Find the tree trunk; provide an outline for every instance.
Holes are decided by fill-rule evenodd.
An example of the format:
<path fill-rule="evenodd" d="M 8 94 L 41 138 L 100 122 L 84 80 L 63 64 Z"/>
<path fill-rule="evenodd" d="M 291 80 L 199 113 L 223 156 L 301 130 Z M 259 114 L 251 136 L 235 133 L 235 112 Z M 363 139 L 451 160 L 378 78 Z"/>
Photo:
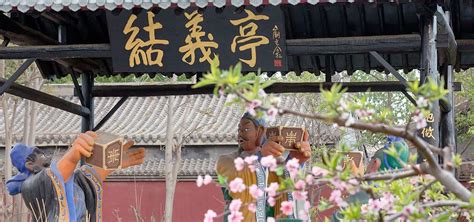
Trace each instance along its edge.
<path fill-rule="evenodd" d="M 166 175 L 166 194 L 165 213 L 163 221 L 168 222 L 172 222 L 173 206 L 174 200 L 175 180 L 173 177 L 173 150 L 174 142 L 173 144 L 174 130 L 173 118 L 174 106 L 174 99 L 173 95 L 168 97 L 167 128 L 167 133 L 165 153 Z"/>

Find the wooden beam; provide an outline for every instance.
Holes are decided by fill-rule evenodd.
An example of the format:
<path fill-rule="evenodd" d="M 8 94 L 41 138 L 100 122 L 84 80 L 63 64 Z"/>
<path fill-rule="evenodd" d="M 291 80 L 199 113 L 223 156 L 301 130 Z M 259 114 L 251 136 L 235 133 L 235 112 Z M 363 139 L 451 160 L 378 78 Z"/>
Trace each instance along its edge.
<path fill-rule="evenodd" d="M 380 53 L 385 53 L 396 52 L 401 53 L 420 52 L 420 35 L 403 35 L 412 37 L 406 38 L 398 36 L 347 37 L 343 37 L 341 41 L 335 40 L 340 38 L 326 39 L 289 39 L 287 49 L 289 53 L 302 53 L 297 55 L 311 54 L 326 55 L 360 53 L 364 54 L 374 50 Z M 54 45 L 21 46 L 0 48 L 0 59 L 25 59 L 32 58 L 44 60 L 58 59 L 91 58 L 111 58 L 112 53 L 109 44 L 85 44 L 63 45 L 52 44 Z M 474 40 L 458 40 L 458 52 L 474 52 Z M 366 43 L 361 44 L 360 38 L 374 38 L 385 42 L 380 43 L 376 46 L 370 43 L 370 41 L 362 40 Z M 348 47 L 341 47 L 333 47 L 339 43 Z M 414 41 L 408 44 L 406 39 L 410 39 Z M 329 39 L 333 44 L 327 44 Z M 392 39 L 384 41 L 385 38 Z M 305 48 L 311 48 L 306 50 Z"/>
<path fill-rule="evenodd" d="M 33 101 L 49 106 L 63 110 L 77 115 L 84 116 L 88 116 L 90 113 L 89 109 L 68 101 L 62 99 L 48 94 L 31 88 L 20 85 L 14 82 L 12 85 L 6 92 L 13 95 Z M 3 78 L 0 78 L 0 83 L 1 85 L 5 84 L 7 80 Z"/>
<path fill-rule="evenodd" d="M 16 45 L 58 45 L 59 43 L 57 40 L 46 35 L 39 31 L 22 24 L 18 22 L 13 20 L 0 12 L 0 35 L 9 39 Z M 98 69 L 97 65 L 90 59 L 82 59 L 73 61 L 61 59 L 57 59 L 56 62 L 67 67 L 73 66 L 76 70 L 82 72 L 91 70 Z"/>
<path fill-rule="evenodd" d="M 111 53 L 109 44 L 75 44 L 73 45 L 49 45 L 27 46 L 10 47 L 0 48 L 0 59 L 17 59 L 34 58 L 44 60 L 52 60 L 70 58 L 110 58 L 112 54 Z"/>
<path fill-rule="evenodd" d="M 408 84 L 406 79 L 402 76 L 381 56 L 376 52 L 371 50 L 370 55 L 373 57 L 387 70 L 399 80 L 401 84 L 405 86 L 405 88 L 408 88 Z M 404 92 L 404 95 L 415 105 L 416 105 L 416 101 L 411 95 L 406 92 Z"/>
<path fill-rule="evenodd" d="M 33 59 L 29 59 L 25 61 L 15 72 L 0 88 L 0 95 L 4 95 L 2 94 L 5 93 L 7 89 L 9 89 L 14 82 L 22 75 L 25 71 L 35 60 Z"/>
<path fill-rule="evenodd" d="M 193 84 L 167 84 L 165 85 L 98 85 L 93 87 L 92 94 L 95 97 L 123 97 L 127 96 L 134 97 L 161 96 L 180 95 L 213 94 L 213 88 L 212 86 L 194 89 L 192 88 Z M 321 88 L 326 89 L 330 89 L 332 85 L 337 83 L 308 82 L 288 83 L 280 83 L 278 82 L 265 89 L 267 93 L 319 93 Z M 406 86 L 397 81 L 387 81 L 385 82 L 346 82 L 340 83 L 343 87 L 347 87 L 348 91 L 346 91 L 352 93 L 359 92 L 377 92 L 400 91 L 406 91 Z M 455 90 L 461 90 L 461 84 L 456 82 L 453 86 Z"/>
<path fill-rule="evenodd" d="M 449 22 L 449 17 L 446 16 L 442 8 L 438 4 L 436 13 L 435 14 L 437 22 L 438 30 L 438 34 L 446 34 L 447 36 L 447 55 L 448 61 L 447 59 L 448 64 L 453 65 L 456 63 L 457 49 L 457 45 L 455 37 L 452 29 Z"/>
<path fill-rule="evenodd" d="M 420 44 L 421 38 L 419 34 L 409 34 L 407 35 L 396 35 L 352 37 L 324 38 L 302 39 L 287 39 L 286 42 L 288 55 L 310 55 L 343 54 L 363 54 L 368 53 L 371 51 L 377 51 L 381 53 L 415 52 L 420 51 L 421 43 Z"/>
<path fill-rule="evenodd" d="M 124 103 L 128 98 L 129 97 L 122 97 L 112 108 L 101 120 L 92 130 L 92 131 L 96 131 L 100 129 L 112 116 Z"/>
<path fill-rule="evenodd" d="M 0 13 L 0 35 L 4 36 L 10 39 L 13 44 L 20 45 L 25 44 L 29 45 L 52 44 L 57 44 L 57 41 L 45 35 L 39 31 L 31 28 L 27 26 L 21 24 L 13 20 L 2 13 Z"/>
<path fill-rule="evenodd" d="M 474 52 L 474 39 L 458 39 L 460 40 L 456 40 L 458 45 L 458 52 L 464 53 L 467 52 Z"/>

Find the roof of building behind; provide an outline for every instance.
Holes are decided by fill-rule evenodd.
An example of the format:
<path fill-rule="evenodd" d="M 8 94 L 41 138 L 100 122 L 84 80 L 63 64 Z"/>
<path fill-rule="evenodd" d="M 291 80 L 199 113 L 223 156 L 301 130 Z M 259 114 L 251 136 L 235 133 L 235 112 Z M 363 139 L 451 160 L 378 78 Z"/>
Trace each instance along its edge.
<path fill-rule="evenodd" d="M 190 96 L 176 96 L 174 100 L 175 111 L 173 113 L 177 135 L 185 135 L 184 144 L 189 145 L 228 145 L 237 144 L 236 137 L 238 123 L 245 110 L 239 105 L 225 106 L 227 97 L 208 95 L 194 95 Z M 122 136 L 135 141 L 137 145 L 164 145 L 166 137 L 166 126 L 168 97 L 130 97 L 122 106 L 103 126 L 100 130 Z M 64 111 L 43 105 L 37 103 L 36 107 L 35 136 L 35 145 L 40 146 L 69 146 L 81 129 L 81 117 Z M 288 115 L 278 117 L 271 125 L 298 126 L 305 126 L 310 133 L 318 138 L 318 143 L 333 143 L 338 140 L 339 134 L 337 128 L 332 127 L 318 121 L 310 120 Z M 281 106 L 304 112 L 312 110 L 320 95 L 315 94 L 286 94 L 281 96 L 282 100 Z M 13 128 L 14 142 L 22 142 L 26 103 L 24 99 L 18 103 L 16 117 Z M 121 98 L 95 98 L 95 124 L 99 122 Z M 5 128 L 0 126 L 0 144 L 4 145 Z M 78 99 L 72 96 L 61 97 L 79 104 Z M 4 125 L 4 118 L 0 118 L 0 125 Z M 3 116 L 3 110 L 0 109 L 0 116 Z"/>

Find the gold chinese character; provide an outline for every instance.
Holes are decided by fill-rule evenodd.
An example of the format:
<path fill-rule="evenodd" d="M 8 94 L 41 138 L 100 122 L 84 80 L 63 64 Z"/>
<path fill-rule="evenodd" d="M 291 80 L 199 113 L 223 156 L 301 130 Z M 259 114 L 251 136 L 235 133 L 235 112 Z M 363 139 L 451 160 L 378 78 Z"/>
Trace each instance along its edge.
<path fill-rule="evenodd" d="M 107 163 L 110 165 L 115 163 L 119 161 L 120 154 L 119 153 L 119 149 L 114 149 L 110 151 L 109 150 L 107 156 L 106 160 L 107 158 Z"/>
<path fill-rule="evenodd" d="M 434 122 L 434 114 L 433 113 L 429 113 L 427 117 L 426 116 L 426 121 L 429 122 Z"/>
<path fill-rule="evenodd" d="M 185 53 L 181 60 L 189 65 L 193 65 L 195 61 L 195 52 L 198 48 L 203 56 L 199 58 L 199 62 L 203 62 L 206 61 L 210 64 L 213 58 L 210 58 L 211 52 L 211 48 L 218 49 L 218 44 L 213 41 L 214 37 L 210 32 L 206 37 L 211 41 L 203 41 L 202 39 L 206 34 L 202 29 L 202 26 L 198 25 L 203 21 L 203 16 L 196 11 L 195 10 L 192 14 L 184 13 L 185 17 L 189 20 L 186 24 L 185 27 L 189 29 L 190 33 L 187 36 L 185 40 L 186 45 L 179 48 L 179 52 Z M 217 56 L 214 52 L 214 58 Z"/>
<path fill-rule="evenodd" d="M 273 39 L 280 39 L 280 33 L 279 29 L 277 25 L 275 25 L 272 31 L 273 31 Z"/>
<path fill-rule="evenodd" d="M 296 136 L 297 134 L 295 132 L 291 131 L 289 132 L 287 132 L 285 144 L 286 142 L 290 147 L 293 146 L 294 143 L 296 143 Z"/>
<path fill-rule="evenodd" d="M 423 138 L 430 138 L 435 139 L 434 134 L 433 136 L 434 129 L 430 126 L 426 128 L 423 128 L 422 132 L 421 133 Z"/>
<path fill-rule="evenodd" d="M 148 26 L 142 28 L 148 33 L 149 41 L 144 41 L 137 37 L 140 30 L 138 27 L 134 27 L 133 24 L 137 17 L 137 16 L 132 14 L 128 20 L 122 32 L 126 35 L 131 33 L 126 43 L 125 48 L 126 50 L 131 51 L 129 59 L 129 66 L 134 67 L 135 65 L 139 65 L 143 62 L 144 65 L 157 65 L 161 67 L 163 66 L 162 60 L 164 55 L 163 50 L 153 48 L 156 45 L 168 45 L 169 41 L 167 40 L 157 39 L 155 35 L 155 31 L 164 28 L 159 22 L 154 23 L 154 13 L 148 11 L 147 13 Z M 142 49 L 148 47 L 146 50 Z"/>
<path fill-rule="evenodd" d="M 270 18 L 264 15 L 256 15 L 250 10 L 246 9 L 245 11 L 248 16 L 244 18 L 236 20 L 230 20 L 231 24 L 235 26 L 239 26 L 239 36 L 234 37 L 233 41 L 231 45 L 231 50 L 234 54 L 238 45 L 239 45 L 238 49 L 241 51 L 251 50 L 251 55 L 250 59 L 238 59 L 251 67 L 254 67 L 256 63 L 256 48 L 261 45 L 268 44 L 269 42 L 268 38 L 260 35 L 255 35 L 258 28 L 258 25 L 253 22 L 244 25 L 242 24 L 250 21 L 267 20 Z"/>

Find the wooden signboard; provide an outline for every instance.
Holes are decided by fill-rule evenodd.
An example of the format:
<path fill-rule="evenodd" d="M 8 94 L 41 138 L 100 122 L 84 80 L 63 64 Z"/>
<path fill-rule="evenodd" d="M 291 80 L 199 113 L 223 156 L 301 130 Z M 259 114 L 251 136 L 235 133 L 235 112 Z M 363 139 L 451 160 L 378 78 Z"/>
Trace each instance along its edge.
<path fill-rule="evenodd" d="M 276 126 L 274 127 L 268 127 L 266 133 L 267 138 L 270 138 L 274 136 L 281 136 L 283 137 L 283 141 L 278 143 L 281 145 L 286 149 L 289 150 L 299 150 L 295 148 L 295 144 L 298 142 L 302 142 L 305 129 L 306 128 L 300 127 L 292 127 L 280 126 Z"/>
<path fill-rule="evenodd" d="M 282 8 L 273 6 L 268 6 L 261 8 L 247 6 L 243 9 L 230 6 L 220 9 L 209 7 L 204 10 L 196 8 L 189 8 L 179 13 L 172 9 L 165 9 L 157 12 L 144 10 L 138 11 L 124 10 L 119 13 L 107 11 L 107 17 L 109 36 L 111 44 L 113 69 L 114 72 L 172 72 L 176 73 L 189 72 L 206 72 L 210 70 L 210 64 L 217 56 L 221 68 L 226 69 L 240 62 L 242 66 L 242 71 L 287 71 L 287 64 L 284 22 Z"/>
<path fill-rule="evenodd" d="M 85 162 L 90 165 L 91 165 L 105 169 L 110 170 L 120 169 L 122 164 L 123 146 L 123 138 L 119 137 L 115 135 L 103 132 L 97 132 L 98 136 L 94 145 L 93 154 L 88 158 L 86 158 Z"/>

